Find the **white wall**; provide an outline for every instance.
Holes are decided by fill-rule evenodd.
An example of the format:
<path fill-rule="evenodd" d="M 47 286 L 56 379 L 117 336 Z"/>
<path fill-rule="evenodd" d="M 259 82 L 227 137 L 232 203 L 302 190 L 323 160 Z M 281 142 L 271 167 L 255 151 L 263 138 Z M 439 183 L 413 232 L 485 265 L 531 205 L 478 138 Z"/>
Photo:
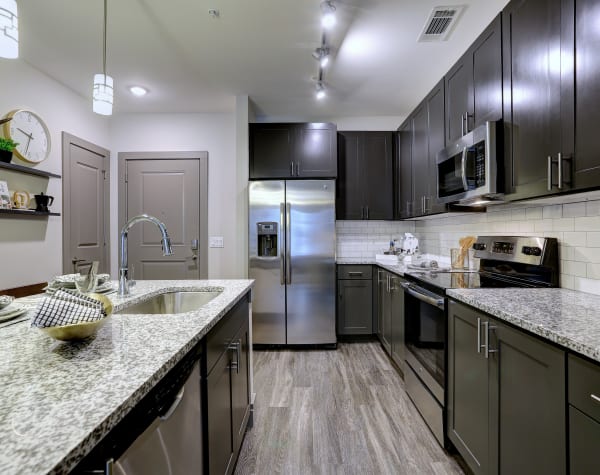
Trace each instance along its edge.
<path fill-rule="evenodd" d="M 301 117 L 293 116 L 260 116 L 253 119 L 252 122 L 260 122 L 264 123 L 277 122 L 332 122 L 336 124 L 338 131 L 379 131 L 383 130 L 394 131 L 400 126 L 405 119 L 405 116 L 370 116 L 336 117 L 315 119 L 308 117 Z"/>
<path fill-rule="evenodd" d="M 224 236 L 224 248 L 208 249 L 208 268 L 209 278 L 241 278 L 236 246 L 239 231 L 236 222 L 237 211 L 236 188 L 237 190 L 235 115 L 234 111 L 230 113 L 146 114 L 127 114 L 117 115 L 112 118 L 110 127 L 111 139 L 111 167 L 112 171 L 111 195 L 116 197 L 118 180 L 117 173 L 118 152 L 161 151 L 208 151 L 209 184 L 208 236 Z M 114 278 L 116 274 L 118 247 L 117 199 L 111 203 L 111 259 Z"/>
<path fill-rule="evenodd" d="M 62 175 L 62 130 L 103 147 L 109 148 L 108 119 L 92 113 L 91 99 L 83 98 L 21 60 L 0 59 L 0 116 L 13 109 L 28 108 L 38 113 L 46 123 L 51 133 L 51 150 L 49 158 L 34 168 Z M 10 218 L 3 216 L 0 220 L 0 290 L 42 282 L 62 272 L 62 217 L 52 217 L 40 219 Z M 51 211 L 62 212 L 62 181 L 58 179 L 44 179 L 0 170 L 0 180 L 7 181 L 11 190 L 20 189 L 37 193 L 44 191 L 56 198 Z M 90 90 L 92 80 L 90 76 Z"/>

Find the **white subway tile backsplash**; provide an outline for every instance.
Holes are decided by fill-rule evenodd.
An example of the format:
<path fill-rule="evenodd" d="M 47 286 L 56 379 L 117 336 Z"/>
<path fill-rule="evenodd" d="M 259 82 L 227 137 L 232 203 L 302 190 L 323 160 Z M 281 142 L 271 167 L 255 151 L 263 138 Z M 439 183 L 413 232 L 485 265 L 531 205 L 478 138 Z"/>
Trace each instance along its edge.
<path fill-rule="evenodd" d="M 586 216 L 586 203 L 582 202 L 577 203 L 567 203 L 563 205 L 562 216 L 566 218 L 571 217 L 571 218 L 578 217 Z"/>
<path fill-rule="evenodd" d="M 586 217 L 580 217 L 574 218 L 574 225 L 575 223 L 574 231 L 600 231 L 600 216 L 588 216 Z"/>
<path fill-rule="evenodd" d="M 587 232 L 589 233 L 585 233 L 587 238 L 587 240 L 580 246 L 595 247 L 600 247 L 600 232 Z"/>
<path fill-rule="evenodd" d="M 529 220 L 539 220 L 543 218 L 543 214 L 542 207 L 536 207 L 534 208 L 527 208 L 526 211 L 526 219 Z"/>
<path fill-rule="evenodd" d="M 562 216 L 562 205 L 558 204 L 560 205 L 556 205 L 544 206 L 542 211 L 543 219 L 550 219 L 561 218 Z"/>
<path fill-rule="evenodd" d="M 591 233 L 581 232 L 564 232 L 563 237 L 565 242 L 570 246 L 586 247 L 587 237 Z"/>

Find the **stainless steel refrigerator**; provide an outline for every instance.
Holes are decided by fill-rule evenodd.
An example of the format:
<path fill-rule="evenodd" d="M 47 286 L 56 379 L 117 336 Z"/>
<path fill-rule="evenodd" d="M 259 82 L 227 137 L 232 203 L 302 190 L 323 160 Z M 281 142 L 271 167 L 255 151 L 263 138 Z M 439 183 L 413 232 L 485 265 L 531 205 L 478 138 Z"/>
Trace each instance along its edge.
<path fill-rule="evenodd" d="M 253 340 L 255 344 L 305 345 L 310 344 L 336 344 L 335 314 L 335 180 L 330 180 L 250 181 L 249 190 L 249 277 L 255 279 L 253 295 Z"/>

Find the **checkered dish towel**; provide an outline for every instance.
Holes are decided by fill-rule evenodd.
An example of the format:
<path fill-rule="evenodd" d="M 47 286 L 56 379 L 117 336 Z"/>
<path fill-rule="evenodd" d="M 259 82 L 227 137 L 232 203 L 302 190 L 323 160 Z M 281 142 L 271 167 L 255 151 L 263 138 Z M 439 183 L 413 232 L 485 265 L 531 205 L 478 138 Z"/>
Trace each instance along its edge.
<path fill-rule="evenodd" d="M 37 308 L 34 316 L 32 320 L 31 326 L 42 328 L 47 327 L 62 326 L 99 320 L 107 316 L 104 306 L 100 301 L 84 295 L 74 290 L 65 289 L 56 291 L 53 295 L 43 298 Z"/>

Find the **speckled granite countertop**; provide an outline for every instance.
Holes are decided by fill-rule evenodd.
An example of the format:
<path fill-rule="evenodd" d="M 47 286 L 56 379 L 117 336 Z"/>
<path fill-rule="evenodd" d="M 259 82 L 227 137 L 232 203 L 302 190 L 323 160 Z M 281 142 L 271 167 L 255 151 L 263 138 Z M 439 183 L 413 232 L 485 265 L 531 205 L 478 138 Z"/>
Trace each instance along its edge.
<path fill-rule="evenodd" d="M 548 289 L 525 289 L 505 288 L 503 289 L 450 289 L 446 291 L 449 296 L 472 306 L 569 349 L 600 362 L 600 296 L 560 288 Z"/>
<path fill-rule="evenodd" d="M 378 261 L 374 258 L 340 258 L 336 259 L 336 264 L 343 265 L 377 265 L 384 269 L 402 276 L 408 271 L 406 265 L 402 264 L 394 265 L 385 263 Z"/>
<path fill-rule="evenodd" d="M 76 343 L 57 342 L 29 325 L 27 321 L 0 329 L 0 384 L 1 392 L 0 419 L 0 474 L 15 474 L 68 473 L 150 390 L 240 299 L 253 285 L 253 280 L 207 280 L 203 281 L 138 281 L 132 296 L 121 299 L 114 294 L 109 295 L 117 311 L 154 295 L 174 290 L 206 290 L 223 289 L 223 293 L 197 311 L 171 315 L 114 315 L 99 331 L 95 338 Z M 34 308 L 35 298 L 20 300 Z"/>

